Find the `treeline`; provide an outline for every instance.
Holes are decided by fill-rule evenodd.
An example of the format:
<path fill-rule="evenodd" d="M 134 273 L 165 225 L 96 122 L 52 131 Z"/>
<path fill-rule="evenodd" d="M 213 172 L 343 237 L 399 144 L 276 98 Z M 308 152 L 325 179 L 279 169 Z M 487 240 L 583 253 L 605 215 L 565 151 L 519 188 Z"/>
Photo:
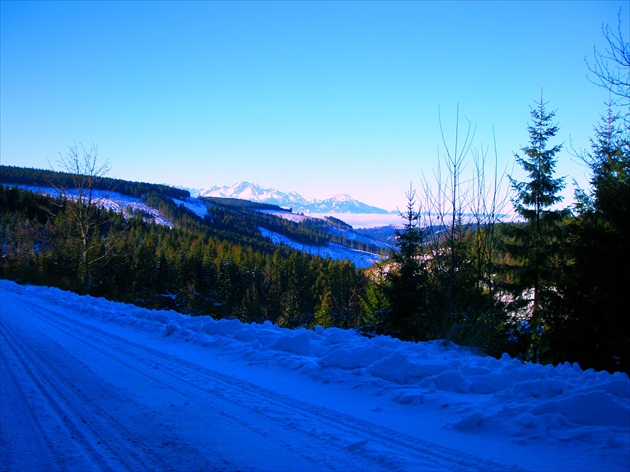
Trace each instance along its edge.
<path fill-rule="evenodd" d="M 71 189 L 75 186 L 76 175 L 72 173 L 49 170 L 24 168 L 12 166 L 0 165 L 0 174 L 3 182 L 12 184 L 28 186 L 44 186 L 59 189 Z M 139 182 L 133 182 L 101 176 L 94 176 L 93 189 L 119 193 L 138 198 L 142 198 L 148 194 L 155 193 L 168 197 L 183 199 L 190 197 L 189 191 L 165 185 Z"/>
<path fill-rule="evenodd" d="M 281 212 L 292 213 L 291 209 L 286 209 L 276 205 L 251 201 L 235 198 L 211 197 L 200 197 L 201 200 L 211 204 L 218 205 L 238 210 L 252 210 Z"/>
<path fill-rule="evenodd" d="M 92 189 L 118 193 L 142 199 L 149 207 L 156 208 L 166 218 L 170 220 L 176 219 L 185 227 L 195 227 L 204 232 L 232 241 L 241 240 L 240 243 L 257 247 L 271 245 L 268 241 L 261 242 L 261 237 L 258 227 L 283 235 L 300 244 L 319 246 L 323 246 L 331 242 L 355 249 L 382 255 L 387 255 L 387 249 L 373 243 L 349 239 L 329 231 L 329 226 L 339 227 L 340 220 L 332 219 L 323 220 L 309 219 L 299 223 L 262 212 L 262 210 L 286 213 L 291 212 L 276 205 L 265 204 L 230 198 L 205 197 L 200 200 L 210 204 L 209 214 L 204 219 L 204 225 L 199 225 L 197 221 L 198 217 L 184 206 L 173 203 L 172 198 L 182 200 L 191 197 L 188 191 L 164 185 L 127 181 L 99 176 L 95 176 L 90 184 Z M 17 185 L 54 188 L 64 192 L 84 184 L 71 173 L 9 166 L 0 166 L 0 181 L 6 185 Z M 347 231 L 353 228 L 342 222 Z"/>

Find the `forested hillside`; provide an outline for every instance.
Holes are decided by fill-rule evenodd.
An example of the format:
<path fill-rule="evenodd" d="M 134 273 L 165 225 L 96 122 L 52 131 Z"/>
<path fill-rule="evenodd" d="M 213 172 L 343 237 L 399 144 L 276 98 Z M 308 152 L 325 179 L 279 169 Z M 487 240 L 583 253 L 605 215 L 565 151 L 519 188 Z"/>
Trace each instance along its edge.
<path fill-rule="evenodd" d="M 114 188 L 119 192 L 141 197 L 147 205 L 158 210 L 164 218 L 174 223 L 173 229 L 143 219 L 143 215 L 127 216 L 95 205 L 86 221 L 80 219 L 80 199 L 44 196 L 13 186 L 1 187 L 3 256 L 2 276 L 24 282 L 50 285 L 156 308 L 170 308 L 193 314 L 210 314 L 218 318 L 231 317 L 252 321 L 272 320 L 283 326 L 321 325 L 358 326 L 361 322 L 360 290 L 365 281 L 364 274 L 347 261 L 338 262 L 304 254 L 286 247 L 278 247 L 262 236 L 258 228 L 264 227 L 302 243 L 320 245 L 343 238 L 325 233 L 328 223 L 322 220 L 298 223 L 259 211 L 282 209 L 240 201 L 209 201 L 209 210 L 203 219 L 171 198 L 187 198 L 188 194 L 169 187 L 96 178 L 99 189 Z M 63 190 L 74 183 L 70 175 L 2 166 L 2 182 L 35 186 L 54 186 Z M 356 242 L 356 247 L 366 247 L 365 243 Z M 383 247 L 373 247 L 383 253 Z"/>
<path fill-rule="evenodd" d="M 14 166 L 0 165 L 0 182 L 19 185 L 50 187 L 60 189 L 69 189 L 74 187 L 76 183 L 76 175 L 71 173 L 40 169 L 33 169 Z M 156 193 L 168 197 L 182 199 L 190 197 L 189 191 L 166 185 L 127 181 L 98 175 L 93 178 L 93 189 L 109 191 L 140 198 L 151 193 Z"/>

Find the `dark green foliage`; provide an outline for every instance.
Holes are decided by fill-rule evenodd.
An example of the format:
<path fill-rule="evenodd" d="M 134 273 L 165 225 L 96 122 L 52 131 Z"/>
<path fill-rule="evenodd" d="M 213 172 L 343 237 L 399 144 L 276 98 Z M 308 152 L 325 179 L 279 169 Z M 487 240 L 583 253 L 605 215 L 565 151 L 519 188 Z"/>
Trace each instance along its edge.
<path fill-rule="evenodd" d="M 546 360 L 553 362 L 566 361 L 577 362 L 583 367 L 590 367 L 598 369 L 630 371 L 630 318 L 628 308 L 628 289 L 630 285 L 630 175 L 630 133 L 627 126 L 618 126 L 618 119 L 610 110 L 595 131 L 595 138 L 591 140 L 591 152 L 585 159 L 591 171 L 591 190 L 589 194 L 579 191 L 577 217 L 570 222 L 566 250 L 568 262 L 563 269 L 564 276 L 559 285 L 560 299 L 554 306 L 556 313 L 552 319 L 549 334 L 549 347 Z"/>
<path fill-rule="evenodd" d="M 34 186 L 43 186 L 61 189 L 69 189 L 74 188 L 75 176 L 67 172 L 59 172 L 48 170 L 34 169 L 11 166 L 0 165 L 0 183 Z M 107 177 L 100 176 L 94 180 L 94 189 L 115 192 L 139 198 L 152 192 L 168 197 L 182 199 L 190 197 L 189 191 L 165 185 L 126 181 Z"/>
<path fill-rule="evenodd" d="M 335 228 L 346 230 L 352 230 L 352 226 L 337 218 L 331 216 L 327 216 L 323 218 L 329 225 Z"/>
<path fill-rule="evenodd" d="M 433 326 L 430 339 L 446 339 L 461 345 L 478 348 L 484 352 L 501 355 L 499 350 L 501 331 L 505 316 L 505 310 L 496 290 L 493 272 L 497 265 L 491 247 L 498 244 L 499 236 L 492 225 L 476 227 L 472 226 L 456 229 L 458 235 L 454 245 L 448 238 L 432 252 L 428 264 L 428 304 L 427 315 Z"/>
<path fill-rule="evenodd" d="M 386 277 L 387 283 L 384 287 L 389 300 L 388 311 L 384 321 L 385 332 L 396 337 L 406 340 L 422 340 L 433 339 L 435 323 L 427 317 L 427 272 L 425 256 L 423 249 L 424 234 L 419 225 L 419 214 L 415 209 L 415 192 L 411 188 L 407 195 L 408 201 L 406 213 L 400 215 L 405 221 L 404 227 L 396 232 L 398 250 L 392 252 L 391 259 L 392 265 Z"/>
<path fill-rule="evenodd" d="M 363 322 L 364 313 L 361 301 L 366 289 L 367 279 L 363 273 L 358 273 L 350 262 L 333 263 L 329 260 L 324 260 L 325 270 L 320 271 L 314 286 L 314 291 L 317 295 L 316 310 L 314 314 L 314 324 L 326 327 L 334 326 L 346 329 L 360 326 Z M 309 273 L 315 269 L 311 260 Z"/>
<path fill-rule="evenodd" d="M 291 213 L 291 210 L 283 208 L 277 205 L 255 202 L 234 198 L 212 197 L 202 197 L 200 199 L 210 204 L 225 207 L 236 210 L 241 210 L 270 211 Z"/>
<path fill-rule="evenodd" d="M 560 250 L 562 244 L 561 223 L 568 215 L 567 210 L 559 210 L 554 207 L 562 200 L 560 192 L 564 187 L 564 178 L 553 178 L 558 155 L 562 145 L 548 146 L 548 141 L 557 134 L 558 126 L 552 122 L 555 113 L 546 111 L 542 98 L 531 110 L 532 122 L 528 127 L 530 145 L 522 148 L 523 155 L 516 155 L 516 160 L 529 176 L 527 181 L 517 181 L 511 178 L 512 187 L 515 192 L 513 203 L 516 213 L 524 220 L 524 224 L 510 226 L 508 233 L 509 239 L 506 245 L 507 252 L 511 255 L 511 263 L 507 267 L 507 287 L 513 297 L 512 311 L 515 317 L 513 321 L 517 324 L 525 318 L 531 331 L 531 345 L 530 358 L 537 361 L 540 357 L 540 338 L 543 334 L 549 313 L 549 305 L 555 299 Z"/>
<path fill-rule="evenodd" d="M 153 193 L 146 197 L 148 203 L 159 208 L 163 215 L 175 223 L 173 229 L 144 221 L 139 215 L 127 220 L 117 213 L 95 208 L 94 218 L 102 223 L 94 226 L 90 241 L 92 263 L 88 293 L 151 308 L 171 309 L 195 315 L 211 315 L 217 318 L 237 318 L 249 322 L 271 321 L 287 327 L 313 326 L 316 312 L 325 317 L 326 326 L 357 327 L 363 316 L 360 300 L 366 276 L 347 262 L 338 262 L 304 254 L 285 247 L 277 247 L 259 233 L 256 226 L 244 214 L 225 208 L 213 207 L 211 221 L 205 222 L 184 207 L 176 205 L 171 198 Z M 70 201 L 42 196 L 21 189 L 0 186 L 0 241 L 2 245 L 1 276 L 25 283 L 50 285 L 81 292 L 85 290 L 81 262 L 82 240 L 70 212 Z"/>
<path fill-rule="evenodd" d="M 365 291 L 361 299 L 361 303 L 364 313 L 363 322 L 360 331 L 369 336 L 385 334 L 388 329 L 388 320 L 392 309 L 389 294 L 389 286 L 384 267 L 380 265 L 376 265 L 367 283 Z"/>

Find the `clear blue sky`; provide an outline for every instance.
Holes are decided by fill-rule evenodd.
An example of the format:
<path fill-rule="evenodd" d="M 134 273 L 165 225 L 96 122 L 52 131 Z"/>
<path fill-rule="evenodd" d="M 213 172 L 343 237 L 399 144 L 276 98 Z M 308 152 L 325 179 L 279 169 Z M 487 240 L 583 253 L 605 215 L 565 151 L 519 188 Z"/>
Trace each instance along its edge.
<path fill-rule="evenodd" d="M 565 142 L 557 172 L 584 183 L 584 171 L 566 151 L 571 147 L 584 148 L 609 95 L 588 81 L 585 58 L 592 59 L 594 46 L 604 50 L 603 23 L 616 28 L 619 9 L 627 41 L 630 5 L 625 1 L 409 2 L 1 2 L 1 160 L 3 164 L 47 168 L 74 142 L 98 146 L 100 157 L 111 162 L 110 177 L 203 188 L 246 180 L 285 191 L 295 190 L 307 197 L 327 198 L 335 193 L 347 193 L 367 203 L 390 209 L 405 207 L 405 189 L 432 173 L 442 143 L 438 117 L 439 108 L 448 140 L 452 142 L 456 109 L 477 126 L 476 147 L 492 145 L 494 128 L 500 162 L 512 169 L 513 153 L 528 143 L 529 108 L 543 90 L 549 109 L 556 109 L 560 131 L 557 142 Z"/>

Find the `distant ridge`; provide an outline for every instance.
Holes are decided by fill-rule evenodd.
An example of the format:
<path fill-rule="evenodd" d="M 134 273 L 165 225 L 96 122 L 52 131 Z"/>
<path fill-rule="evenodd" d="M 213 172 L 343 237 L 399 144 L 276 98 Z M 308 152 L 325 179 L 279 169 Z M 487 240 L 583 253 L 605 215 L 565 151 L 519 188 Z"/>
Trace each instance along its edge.
<path fill-rule="evenodd" d="M 292 209 L 296 213 L 320 213 L 361 214 L 390 214 L 387 210 L 363 203 L 346 194 L 340 194 L 323 200 L 315 199 L 310 201 L 294 191 L 287 193 L 274 189 L 266 189 L 255 183 L 242 181 L 231 186 L 216 186 L 209 189 L 198 190 L 198 197 L 205 197 L 235 198 L 257 202 L 271 204 Z"/>

